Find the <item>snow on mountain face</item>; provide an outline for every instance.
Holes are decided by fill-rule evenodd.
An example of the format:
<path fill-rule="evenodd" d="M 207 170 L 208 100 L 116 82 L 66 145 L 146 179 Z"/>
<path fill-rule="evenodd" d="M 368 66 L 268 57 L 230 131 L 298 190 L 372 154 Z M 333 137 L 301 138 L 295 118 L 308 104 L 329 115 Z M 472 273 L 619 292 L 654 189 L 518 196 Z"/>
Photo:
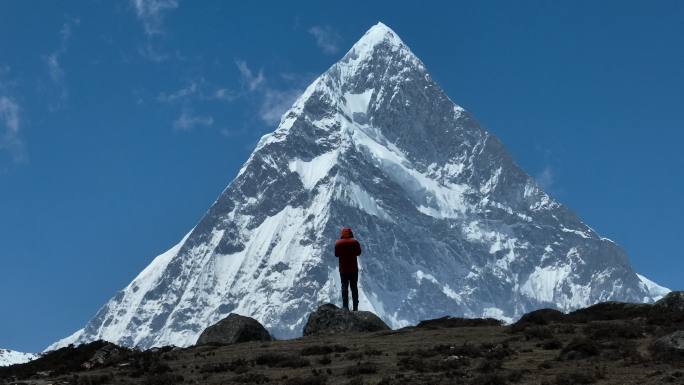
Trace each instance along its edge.
<path fill-rule="evenodd" d="M 667 288 L 661 286 L 650 280 L 642 275 L 637 273 L 637 276 L 641 282 L 643 288 L 649 295 L 648 297 L 644 297 L 643 302 L 657 301 L 667 295 L 671 290 Z"/>
<path fill-rule="evenodd" d="M 0 366 L 8 366 L 12 365 L 25 363 L 35 359 L 39 356 L 33 353 L 26 353 L 5 349 L 0 349 Z"/>
<path fill-rule="evenodd" d="M 510 320 L 541 306 L 569 310 L 604 300 L 653 301 L 666 290 L 635 274 L 623 250 L 581 222 L 573 212 L 546 194 L 532 178 L 516 165 L 499 140 L 482 128 L 468 112 L 453 103 L 430 77 L 424 65 L 391 29 L 380 23 L 369 30 L 342 59 L 312 83 L 284 116 L 275 132 L 264 136 L 238 174 L 207 212 L 204 218 L 175 246 L 157 258 L 98 312 L 85 328 L 49 347 L 102 339 L 129 346 L 191 345 L 203 329 L 233 312 L 257 318 L 278 338 L 299 336 L 309 312 L 322 302 L 339 302 L 339 276 L 332 246 L 341 226 L 351 226 L 362 244 L 360 290 L 361 308 L 373 311 L 395 328 L 442 315 L 489 316 Z"/>

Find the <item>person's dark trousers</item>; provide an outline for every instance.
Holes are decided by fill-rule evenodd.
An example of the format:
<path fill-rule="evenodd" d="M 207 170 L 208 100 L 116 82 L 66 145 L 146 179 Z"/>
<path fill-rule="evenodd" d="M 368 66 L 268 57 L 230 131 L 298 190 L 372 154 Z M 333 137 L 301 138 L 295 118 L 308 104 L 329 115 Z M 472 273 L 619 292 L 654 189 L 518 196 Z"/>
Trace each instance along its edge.
<path fill-rule="evenodd" d="M 352 297 L 353 303 L 353 310 L 356 311 L 358 310 L 358 290 L 357 286 L 358 276 L 358 272 L 351 273 L 340 273 L 341 280 L 342 286 L 342 291 L 343 307 L 348 310 L 349 306 L 348 296 L 349 286 L 351 286 Z"/>

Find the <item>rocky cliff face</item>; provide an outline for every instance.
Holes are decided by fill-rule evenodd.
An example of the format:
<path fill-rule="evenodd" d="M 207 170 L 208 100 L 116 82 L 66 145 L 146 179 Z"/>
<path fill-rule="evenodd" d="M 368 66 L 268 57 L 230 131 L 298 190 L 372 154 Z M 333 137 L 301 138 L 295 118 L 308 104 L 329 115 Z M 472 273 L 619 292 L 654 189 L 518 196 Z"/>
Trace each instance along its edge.
<path fill-rule="evenodd" d="M 393 328 L 444 315 L 488 316 L 511 320 L 539 306 L 568 310 L 605 300 L 652 301 L 668 291 L 635 274 L 623 249 L 597 234 L 571 211 L 544 192 L 535 181 L 516 164 L 499 140 L 480 126 L 471 114 L 452 102 L 429 75 L 425 67 L 393 31 L 381 23 L 371 28 L 340 61 L 313 82 L 283 117 L 276 131 L 263 137 L 238 174 L 209 209 L 204 218 L 175 246 L 155 259 L 135 280 L 110 300 L 82 330 L 52 346 L 103 339 L 129 346 L 187 345 L 193 343 L 204 328 L 234 312 L 256 318 L 277 337 L 300 336 L 308 313 L 321 303 L 338 301 L 339 278 L 332 246 L 341 226 L 351 226 L 362 244 L 360 290 L 361 308 L 373 311 Z"/>

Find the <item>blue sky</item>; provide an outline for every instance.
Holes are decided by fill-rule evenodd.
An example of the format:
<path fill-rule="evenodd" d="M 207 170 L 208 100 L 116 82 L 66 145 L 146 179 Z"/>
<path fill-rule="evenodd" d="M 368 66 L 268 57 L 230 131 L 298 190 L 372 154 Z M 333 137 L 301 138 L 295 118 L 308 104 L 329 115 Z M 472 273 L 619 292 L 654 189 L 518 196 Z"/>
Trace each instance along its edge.
<path fill-rule="evenodd" d="M 454 101 L 474 113 L 481 123 L 503 141 L 519 164 L 600 233 L 625 247 L 637 271 L 670 288 L 684 289 L 684 256 L 680 244 L 683 213 L 684 161 L 680 145 L 684 140 L 684 1 L 465 2 L 330 2 L 235 4 L 223 1 L 159 0 L 53 2 L 0 1 L 0 347 L 35 352 L 81 327 L 98 309 L 156 256 L 177 242 L 193 226 L 236 173 L 261 135 L 274 129 L 280 113 L 312 79 L 333 64 L 372 25 L 381 20 L 395 30 L 427 66 L 432 75 Z"/>

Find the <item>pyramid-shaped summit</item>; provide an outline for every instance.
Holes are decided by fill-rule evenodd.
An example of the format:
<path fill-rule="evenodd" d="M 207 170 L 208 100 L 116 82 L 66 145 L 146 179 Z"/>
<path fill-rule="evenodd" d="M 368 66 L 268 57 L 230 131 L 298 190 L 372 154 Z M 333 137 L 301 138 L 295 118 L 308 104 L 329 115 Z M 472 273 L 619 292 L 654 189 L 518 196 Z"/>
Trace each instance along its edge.
<path fill-rule="evenodd" d="M 667 291 L 635 273 L 622 249 L 584 224 L 574 213 L 545 193 L 513 160 L 498 139 L 479 126 L 471 114 L 453 103 L 429 75 L 424 65 L 390 28 L 380 23 L 372 27 L 344 57 L 313 82 L 283 117 L 275 132 L 264 136 L 239 172 L 200 221 L 179 243 L 158 257 L 125 288 L 109 301 L 83 329 L 51 346 L 102 339 L 129 346 L 190 345 L 204 328 L 233 313 L 255 317 L 279 338 L 300 336 L 308 313 L 322 302 L 339 302 L 339 276 L 332 246 L 341 226 L 351 226 L 365 248 L 360 260 L 360 308 L 374 312 L 395 328 L 442 315 L 491 316 L 509 321 L 534 308 L 551 307 L 567 310 L 604 300 L 651 301 Z"/>

